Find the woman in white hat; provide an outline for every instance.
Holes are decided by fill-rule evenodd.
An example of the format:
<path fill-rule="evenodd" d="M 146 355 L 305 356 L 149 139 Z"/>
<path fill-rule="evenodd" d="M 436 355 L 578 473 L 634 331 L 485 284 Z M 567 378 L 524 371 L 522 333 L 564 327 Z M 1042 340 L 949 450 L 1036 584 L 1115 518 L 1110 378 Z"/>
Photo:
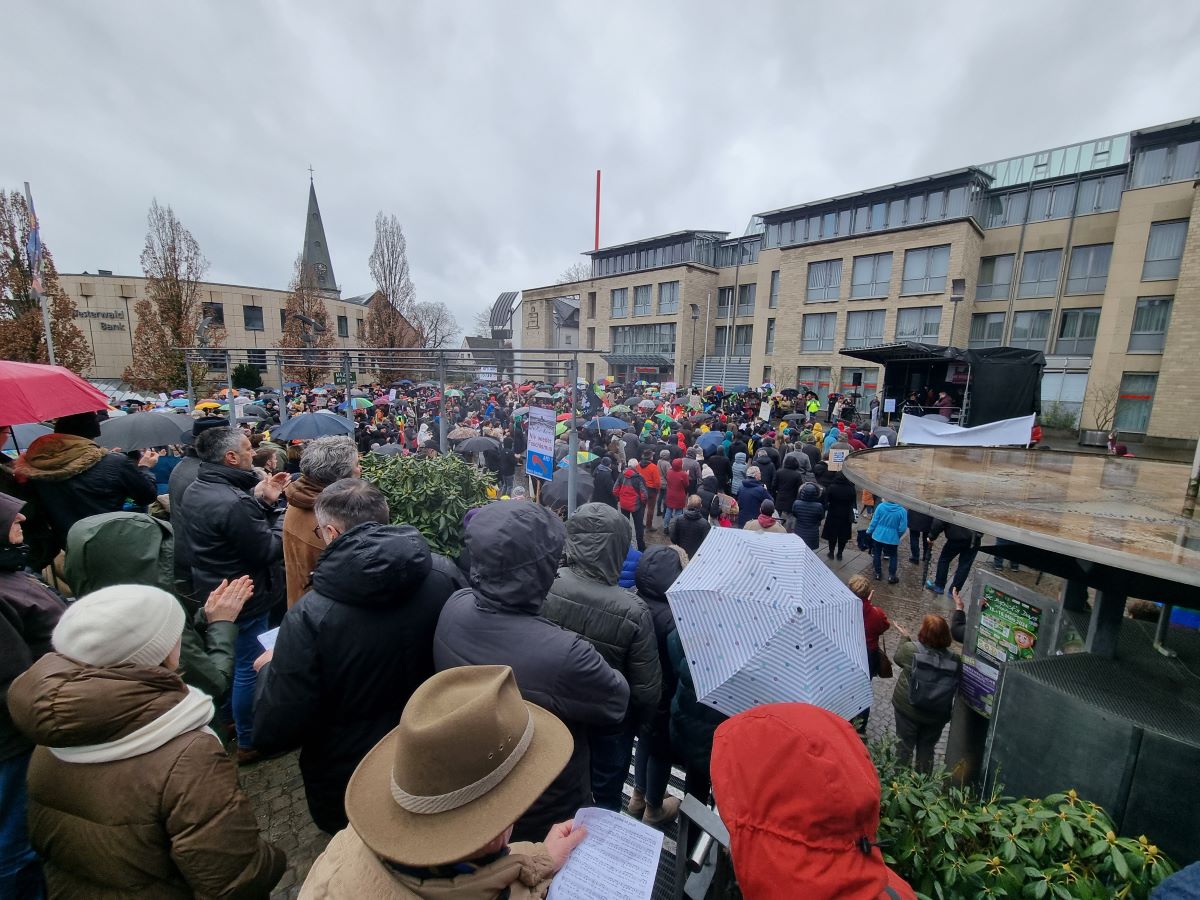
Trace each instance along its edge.
<path fill-rule="evenodd" d="M 50 896 L 160 900 L 220 896 L 265 897 L 284 872 L 284 854 L 261 839 L 251 805 L 238 786 L 236 768 L 208 726 L 215 712 L 210 696 L 184 684 L 177 673 L 185 614 L 178 600 L 160 589 L 141 585 L 117 585 L 92 592 L 69 606 L 51 635 L 55 652 L 46 654 L 13 682 L 7 697 L 14 724 L 36 744 L 28 770 L 29 828 L 32 844 L 44 861 Z"/>
<path fill-rule="evenodd" d="M 300 893 L 301 899 L 454 898 L 523 900 L 545 895 L 546 886 L 587 832 L 570 821 L 553 826 L 543 843 L 508 843 L 513 824 L 564 768 L 574 747 L 571 733 L 555 715 L 523 699 L 509 666 L 466 666 L 444 670 L 426 681 L 409 699 L 398 726 L 368 753 L 353 775 L 347 789 L 345 805 L 350 827 L 338 833 L 314 864 Z"/>

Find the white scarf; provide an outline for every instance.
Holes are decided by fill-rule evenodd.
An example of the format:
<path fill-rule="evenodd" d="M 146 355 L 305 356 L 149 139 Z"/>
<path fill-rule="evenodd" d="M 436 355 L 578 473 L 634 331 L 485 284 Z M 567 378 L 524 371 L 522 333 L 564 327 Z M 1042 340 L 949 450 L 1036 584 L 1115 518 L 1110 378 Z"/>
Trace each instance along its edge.
<path fill-rule="evenodd" d="M 53 747 L 48 748 L 55 757 L 65 762 L 82 764 L 99 763 L 133 758 L 155 750 L 174 738 L 191 731 L 200 730 L 217 737 L 207 726 L 215 714 L 212 697 L 194 687 L 188 685 L 188 693 L 180 702 L 153 721 L 122 737 L 106 743 L 59 748 Z"/>

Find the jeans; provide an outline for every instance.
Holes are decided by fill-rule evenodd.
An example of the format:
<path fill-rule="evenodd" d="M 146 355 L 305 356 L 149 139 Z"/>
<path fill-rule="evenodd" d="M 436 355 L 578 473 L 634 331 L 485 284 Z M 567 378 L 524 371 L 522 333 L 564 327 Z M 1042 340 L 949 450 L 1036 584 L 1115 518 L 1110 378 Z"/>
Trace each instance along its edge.
<path fill-rule="evenodd" d="M 882 556 L 887 555 L 889 562 L 889 579 L 897 578 L 898 554 L 898 544 L 886 544 L 876 540 L 873 541 L 872 554 L 875 574 L 877 578 L 882 576 Z"/>
<path fill-rule="evenodd" d="M 510 475 L 508 476 L 501 476 L 499 480 L 499 491 L 502 496 L 505 495 L 511 496 L 513 488 L 514 476 Z"/>
<path fill-rule="evenodd" d="M 592 791 L 595 805 L 602 808 L 620 812 L 622 804 L 623 787 L 628 776 L 633 747 L 634 729 L 628 725 L 618 731 L 595 731 L 589 737 Z"/>
<path fill-rule="evenodd" d="M 30 844 L 27 828 L 27 800 L 26 777 L 30 754 L 26 752 L 0 763 L 0 897 L 39 900 L 45 896 L 41 864 Z"/>
<path fill-rule="evenodd" d="M 636 546 L 639 551 L 644 551 L 646 548 L 644 532 L 645 527 L 643 521 L 642 512 L 641 507 L 633 512 L 621 510 L 622 514 L 632 520 L 635 537 Z"/>
<path fill-rule="evenodd" d="M 898 708 L 894 708 L 896 731 L 899 742 L 898 751 L 900 762 L 905 765 L 911 764 L 915 750 L 915 769 L 920 772 L 928 773 L 932 771 L 934 752 L 937 743 L 946 724 L 945 721 L 930 724 L 918 722 L 907 717 Z"/>
<path fill-rule="evenodd" d="M 942 550 L 937 563 L 935 585 L 940 588 L 945 588 L 950 565 L 954 558 L 958 557 L 958 563 L 952 583 L 953 588 L 961 590 L 964 585 L 977 552 L 970 542 L 947 541 Z"/>
<path fill-rule="evenodd" d="M 663 521 L 663 530 L 666 531 L 673 519 L 683 514 L 684 510 L 682 509 L 674 509 L 667 507 L 664 512 Z"/>
<path fill-rule="evenodd" d="M 654 754 L 649 748 L 649 741 L 639 737 L 634 758 L 634 783 L 636 788 L 644 794 L 648 808 L 656 808 L 661 806 L 665 795 L 671 771 L 671 763 L 669 758 Z"/>
<path fill-rule="evenodd" d="M 265 651 L 257 638 L 268 629 L 268 614 L 264 613 L 254 618 L 238 622 L 238 632 L 235 644 L 235 662 L 231 692 L 232 714 L 236 729 L 238 747 L 250 749 L 253 745 L 253 731 L 254 701 L 258 674 L 253 670 L 253 661 Z"/>

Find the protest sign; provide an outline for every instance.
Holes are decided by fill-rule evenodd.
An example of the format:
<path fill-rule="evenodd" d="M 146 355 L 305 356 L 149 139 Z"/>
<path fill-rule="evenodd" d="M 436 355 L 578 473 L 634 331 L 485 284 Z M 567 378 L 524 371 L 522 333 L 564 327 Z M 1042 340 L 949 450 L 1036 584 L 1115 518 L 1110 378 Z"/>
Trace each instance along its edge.
<path fill-rule="evenodd" d="M 554 410 L 540 407 L 529 407 L 526 465 L 527 475 L 544 480 L 552 480 L 554 472 L 554 445 L 556 418 Z"/>

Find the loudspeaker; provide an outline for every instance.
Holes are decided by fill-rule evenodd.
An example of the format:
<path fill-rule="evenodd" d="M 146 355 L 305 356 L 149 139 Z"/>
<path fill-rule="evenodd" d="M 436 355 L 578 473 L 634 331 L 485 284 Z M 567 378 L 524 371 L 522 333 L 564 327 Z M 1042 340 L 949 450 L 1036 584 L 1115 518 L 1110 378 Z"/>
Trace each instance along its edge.
<path fill-rule="evenodd" d="M 852 385 L 855 387 L 861 387 L 863 378 L 862 372 L 855 372 L 852 376 Z"/>

